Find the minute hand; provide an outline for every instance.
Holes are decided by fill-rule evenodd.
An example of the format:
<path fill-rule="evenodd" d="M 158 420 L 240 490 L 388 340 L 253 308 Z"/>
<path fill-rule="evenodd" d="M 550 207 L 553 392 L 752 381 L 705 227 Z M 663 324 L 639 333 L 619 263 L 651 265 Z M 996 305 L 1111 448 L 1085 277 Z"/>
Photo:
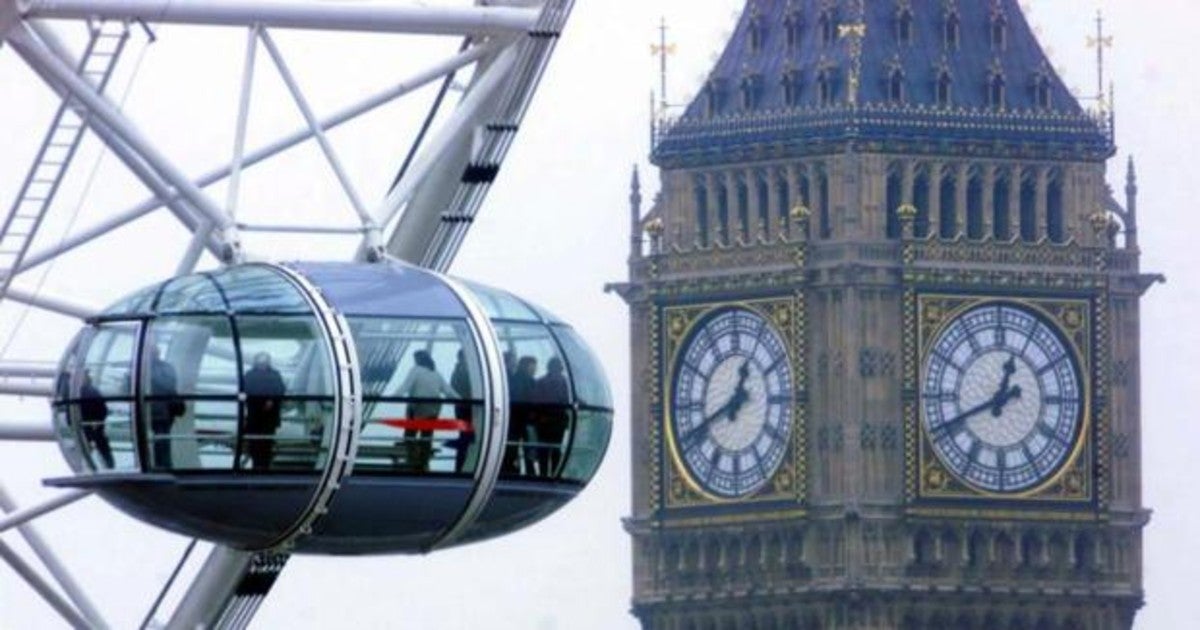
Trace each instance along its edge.
<path fill-rule="evenodd" d="M 976 415 L 992 408 L 995 403 L 994 397 L 960 414 L 937 427 L 936 430 L 941 432 L 952 433 L 956 432 L 956 429 L 972 417 Z"/>

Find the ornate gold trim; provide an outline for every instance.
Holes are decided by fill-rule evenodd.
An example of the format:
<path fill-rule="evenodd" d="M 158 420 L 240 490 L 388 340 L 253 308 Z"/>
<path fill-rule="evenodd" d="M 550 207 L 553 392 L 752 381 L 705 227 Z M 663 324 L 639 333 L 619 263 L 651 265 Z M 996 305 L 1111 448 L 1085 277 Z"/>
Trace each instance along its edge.
<path fill-rule="evenodd" d="M 906 408 L 906 414 L 910 413 L 917 441 L 915 454 L 916 470 L 910 470 L 910 479 L 917 487 L 917 498 L 1014 500 L 1034 500 L 1048 502 L 1076 502 L 1090 500 L 1095 494 L 1088 468 L 1090 457 L 1083 457 L 1093 432 L 1093 379 L 1094 373 L 1092 300 L 1085 298 L 1036 298 L 928 292 L 916 296 L 916 378 L 911 410 Z M 1034 487 L 1020 492 L 1006 493 L 979 488 L 947 467 L 933 450 L 924 419 L 924 406 L 919 404 L 924 378 L 924 368 L 929 358 L 931 340 L 937 338 L 964 313 L 991 304 L 1009 304 L 1028 309 L 1055 327 L 1079 367 L 1082 399 L 1080 428 L 1070 453 L 1053 474 Z M 1061 488 L 1057 496 L 1052 491 Z"/>
<path fill-rule="evenodd" d="M 806 391 L 806 370 L 804 366 L 804 300 L 801 291 L 798 295 L 669 306 L 662 307 L 663 319 L 661 353 L 659 357 L 660 380 L 656 387 L 662 394 L 658 402 L 662 418 L 655 430 L 666 438 L 659 441 L 657 453 L 664 453 L 672 464 L 663 471 L 665 507 L 693 507 L 705 505 L 740 505 L 788 500 L 802 502 L 806 494 L 806 470 L 803 450 L 806 442 L 806 417 L 801 395 Z M 756 492 L 737 498 L 723 497 L 709 492 L 692 476 L 679 452 L 672 421 L 671 394 L 683 341 L 689 338 L 699 323 L 720 310 L 739 308 L 755 312 L 774 327 L 776 333 L 784 340 L 793 374 L 792 430 L 787 447 L 790 451 L 765 485 Z"/>

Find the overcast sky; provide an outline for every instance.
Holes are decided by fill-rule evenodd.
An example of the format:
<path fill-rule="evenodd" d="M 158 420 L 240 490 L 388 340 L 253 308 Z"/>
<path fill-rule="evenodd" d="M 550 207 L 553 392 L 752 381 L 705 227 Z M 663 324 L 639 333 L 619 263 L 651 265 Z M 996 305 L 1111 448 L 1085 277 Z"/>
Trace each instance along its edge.
<path fill-rule="evenodd" d="M 660 16 L 667 16 L 679 52 L 672 60 L 670 91 L 675 101 L 696 89 L 733 25 L 742 0 L 581 0 L 519 138 L 453 272 L 521 293 L 571 321 L 599 352 L 612 381 L 619 409 L 611 451 L 594 484 L 580 498 L 540 525 L 502 540 L 420 558 L 294 559 L 258 615 L 254 627 L 458 628 L 612 630 L 630 628 L 630 550 L 619 520 L 629 513 L 627 312 L 618 298 L 602 293 L 603 284 L 626 277 L 628 181 L 633 164 L 642 164 L 648 200 L 658 184 L 647 168 L 649 91 L 657 84 L 657 67 L 649 52 Z M 1136 155 L 1140 174 L 1143 268 L 1168 274 L 1170 285 L 1153 289 L 1144 302 L 1143 357 L 1145 496 L 1155 515 L 1146 533 L 1146 607 L 1138 618 L 1138 628 L 1190 630 L 1200 616 L 1196 587 L 1200 580 L 1200 487 L 1194 470 L 1200 430 L 1193 411 L 1200 351 L 1200 279 L 1194 203 L 1196 142 L 1200 140 L 1199 85 L 1191 54 L 1200 7 L 1192 0 L 1034 0 L 1025 4 L 1068 85 L 1090 95 L 1095 85 L 1094 51 L 1085 47 L 1097 7 L 1103 6 L 1114 41 L 1108 73 L 1116 85 L 1119 155 L 1110 165 L 1110 182 L 1121 189 L 1126 155 Z M 227 160 L 243 39 L 241 32 L 163 29 L 161 43 L 144 59 L 129 101 L 131 116 L 190 173 Z M 131 627 L 138 622 L 187 541 L 141 526 L 92 498 L 38 523 L 116 627 Z M 67 258 L 46 278 L 46 290 L 100 307 L 124 292 L 171 274 L 186 239 L 164 214 L 141 222 L 91 252 Z M 398 49 L 377 37 L 362 45 L 338 37 L 280 38 L 317 111 L 328 111 L 423 65 L 413 47 Z M 0 205 L 7 208 L 49 117 L 53 101 L 7 48 L 0 51 Z M 304 217 L 334 208 L 352 218 L 333 185 L 315 181 L 327 172 L 311 147 L 291 161 L 247 176 L 243 216 L 267 220 L 285 211 Z M 400 106 L 333 136 L 365 197 L 377 198 L 395 169 L 417 110 Z M 67 472 L 55 447 L 0 444 L 0 479 L 24 506 L 47 496 L 39 480 Z M 140 186 L 107 159 L 89 189 L 81 174 L 64 193 L 64 199 L 80 199 L 78 225 L 87 225 L 143 197 Z M 62 623 L 25 585 L 0 566 L 0 628 L 55 627 Z M 264 63 L 251 137 L 265 139 L 300 122 Z M 59 353 L 73 322 L 32 316 L 7 356 L 50 359 Z M 346 244 L 281 239 L 269 252 L 282 257 L 336 255 Z M 4 403 L 0 410 L 19 420 L 45 419 L 43 402 Z M 66 202 L 47 233 L 62 233 L 76 204 Z M 0 308 L 0 326 L 11 328 L 17 311 Z M 98 154 L 86 150 L 78 163 L 90 167 Z"/>

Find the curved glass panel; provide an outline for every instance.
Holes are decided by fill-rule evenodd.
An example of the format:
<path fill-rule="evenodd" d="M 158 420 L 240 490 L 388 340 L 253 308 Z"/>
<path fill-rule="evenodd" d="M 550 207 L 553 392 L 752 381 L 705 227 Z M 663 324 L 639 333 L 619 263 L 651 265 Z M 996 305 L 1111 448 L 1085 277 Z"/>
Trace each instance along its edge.
<path fill-rule="evenodd" d="M 137 291 L 127 296 L 102 312 L 101 316 L 115 316 L 148 313 L 153 302 L 163 284 L 159 283 Z"/>
<path fill-rule="evenodd" d="M 334 377 L 324 333 L 313 316 L 285 316 L 243 315 L 236 318 L 243 368 L 241 379 L 244 395 L 239 467 L 257 470 L 312 470 L 323 464 L 331 434 L 329 430 L 333 417 Z"/>
<path fill-rule="evenodd" d="M 133 440 L 132 417 L 134 395 L 133 382 L 134 356 L 141 324 L 134 322 L 113 322 L 99 325 L 94 328 L 83 354 L 83 368 L 76 389 L 77 402 L 74 412 L 79 415 L 87 453 L 95 469 L 133 470 L 137 469 L 137 458 Z"/>
<path fill-rule="evenodd" d="M 440 276 L 418 268 L 398 263 L 365 265 L 348 263 L 298 263 L 291 266 L 320 288 L 325 299 L 347 317 L 368 317 L 391 318 L 401 317 L 462 319 L 466 317 L 466 310 L 461 301 Z"/>
<path fill-rule="evenodd" d="M 154 307 L 154 311 L 160 313 L 225 313 L 229 310 L 215 282 L 206 275 L 193 275 L 177 278 L 167 283 L 160 294 Z"/>
<path fill-rule="evenodd" d="M 563 479 L 585 483 L 593 477 L 601 462 L 609 444 L 612 426 L 612 412 L 585 410 L 579 412 L 572 434 L 569 438 L 569 453 L 562 475 Z"/>
<path fill-rule="evenodd" d="M 561 465 L 561 454 L 572 417 L 572 395 L 565 362 L 557 344 L 546 326 L 539 324 L 496 323 L 495 328 L 504 359 L 508 380 L 510 403 L 510 417 L 506 452 L 501 474 L 524 476 L 555 477 Z"/>
<path fill-rule="evenodd" d="M 609 409 L 613 407 L 612 397 L 607 380 L 598 361 L 579 336 L 570 328 L 563 326 L 552 327 L 556 338 L 562 346 L 569 362 L 574 383 L 577 400 L 581 405 Z"/>
<path fill-rule="evenodd" d="M 83 329 L 70 343 L 59 364 L 53 395 L 53 426 L 56 438 L 64 455 L 72 469 L 78 472 L 85 469 L 85 458 L 82 451 L 83 440 L 81 436 L 79 410 L 68 403 L 76 394 L 72 391 L 78 388 L 77 372 L 80 352 L 85 348 L 91 329 Z"/>
<path fill-rule="evenodd" d="M 231 310 L 237 313 L 260 313 L 279 314 L 298 313 L 309 314 L 312 310 L 300 291 L 280 273 L 267 267 L 250 265 L 232 268 L 213 274 L 213 278 L 220 287 Z"/>
<path fill-rule="evenodd" d="M 176 393 L 187 396 L 216 395 L 236 395 L 238 391 L 238 375 L 232 328 L 229 318 L 222 316 L 164 316 L 152 321 L 145 342 L 148 359 L 156 349 L 158 356 L 172 365 L 177 376 Z M 151 382 L 143 380 L 143 394 L 150 394 Z"/>
<path fill-rule="evenodd" d="M 160 317 L 152 323 L 144 339 L 142 362 L 143 429 L 146 433 L 151 467 L 158 469 L 188 470 L 210 467 L 229 469 L 233 461 L 239 417 L 237 404 L 239 376 L 231 323 L 227 317 L 203 316 Z"/>
<path fill-rule="evenodd" d="M 465 474 L 473 472 L 478 457 L 477 420 L 484 416 L 480 357 L 469 328 L 465 321 L 362 318 L 351 318 L 350 324 L 357 348 L 362 372 L 364 399 L 364 419 L 355 471 L 427 474 Z"/>
<path fill-rule="evenodd" d="M 489 318 L 495 320 L 506 320 L 530 322 L 542 322 L 541 316 L 527 304 L 506 292 L 483 285 L 466 281 L 459 281 L 468 288 L 481 304 Z"/>

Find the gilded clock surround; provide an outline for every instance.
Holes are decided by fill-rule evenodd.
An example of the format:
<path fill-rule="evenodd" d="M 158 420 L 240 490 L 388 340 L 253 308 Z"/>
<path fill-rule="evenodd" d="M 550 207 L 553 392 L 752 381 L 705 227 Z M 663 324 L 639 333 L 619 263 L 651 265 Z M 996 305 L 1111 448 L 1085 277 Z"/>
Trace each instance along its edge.
<path fill-rule="evenodd" d="M 931 293 L 917 293 L 914 305 L 917 314 L 912 320 L 916 356 L 911 361 L 917 367 L 912 375 L 918 385 L 913 391 L 919 391 L 919 376 L 934 340 L 964 312 L 989 304 L 1015 304 L 1036 313 L 1058 329 L 1080 369 L 1082 421 L 1069 454 L 1055 473 L 1035 487 L 1019 493 L 1005 493 L 983 490 L 966 483 L 944 465 L 934 452 L 932 442 L 921 419 L 922 406 L 918 404 L 906 405 L 906 433 L 916 436 L 915 458 L 911 460 L 908 473 L 917 491 L 914 502 L 954 500 L 965 505 L 973 501 L 1029 501 L 1068 504 L 1084 509 L 1089 507 L 1096 494 L 1093 482 L 1093 434 L 1092 383 L 1096 371 L 1092 348 L 1096 345 L 1092 323 L 1093 303 L 1091 299 L 1014 297 L 986 295 Z"/>
<path fill-rule="evenodd" d="M 660 432 L 665 438 L 665 447 L 662 451 L 668 461 L 663 467 L 665 496 L 662 504 L 668 508 L 679 508 L 788 502 L 793 504 L 803 502 L 805 486 L 803 456 L 805 449 L 803 322 L 802 293 L 791 297 L 729 302 L 716 302 L 662 307 L 662 340 L 664 361 L 658 364 L 666 367 L 659 376 L 661 415 Z M 792 428 L 783 461 L 763 487 L 751 495 L 737 498 L 723 497 L 708 491 L 689 473 L 674 437 L 670 395 L 679 353 L 685 350 L 684 344 L 696 327 L 704 322 L 713 314 L 730 308 L 746 309 L 759 315 L 772 325 L 784 339 L 793 376 Z"/>

